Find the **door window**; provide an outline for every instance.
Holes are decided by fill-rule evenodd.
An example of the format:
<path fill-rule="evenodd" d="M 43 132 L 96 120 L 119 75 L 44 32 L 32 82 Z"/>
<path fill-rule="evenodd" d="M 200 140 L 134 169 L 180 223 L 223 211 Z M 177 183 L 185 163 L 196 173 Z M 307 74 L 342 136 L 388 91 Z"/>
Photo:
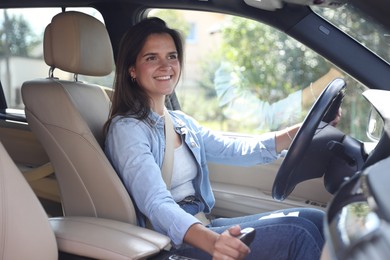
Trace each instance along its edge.
<path fill-rule="evenodd" d="M 210 12 L 156 9 L 150 12 L 148 16 L 156 16 L 165 20 L 169 26 L 180 30 L 186 40 L 183 78 L 176 90 L 182 110 L 196 119 L 202 124 L 215 130 L 240 134 L 257 134 L 281 129 L 302 121 L 313 103 L 320 93 L 312 90 L 318 85 L 326 86 L 335 77 L 343 77 L 347 83 L 347 91 L 342 108 L 343 112 L 342 120 L 337 127 L 359 139 L 366 139 L 366 124 L 369 108 L 361 94 L 366 88 L 327 60 L 299 42 L 274 28 L 259 22 L 240 17 Z"/>

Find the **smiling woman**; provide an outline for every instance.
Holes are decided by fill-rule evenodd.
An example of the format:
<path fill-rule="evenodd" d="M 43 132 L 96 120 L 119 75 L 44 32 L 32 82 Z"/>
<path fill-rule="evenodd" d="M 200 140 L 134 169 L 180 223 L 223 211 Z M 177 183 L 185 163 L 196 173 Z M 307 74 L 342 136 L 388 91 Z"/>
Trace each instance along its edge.
<path fill-rule="evenodd" d="M 231 138 L 220 135 L 200 125 L 192 118 L 177 110 L 167 112 L 165 105 L 166 96 L 170 95 L 178 82 L 183 58 L 183 50 L 181 38 L 178 32 L 166 26 L 165 22 L 158 18 L 149 18 L 143 20 L 129 29 L 122 38 L 119 48 L 113 101 L 109 119 L 105 126 L 106 134 L 105 151 L 137 207 L 138 224 L 144 227 L 149 223 L 157 231 L 171 238 L 174 247 L 168 254 L 176 253 L 200 259 L 215 259 L 228 257 L 236 259 L 280 258 L 289 259 L 314 259 L 319 258 L 323 243 L 322 224 L 323 212 L 315 209 L 301 208 L 280 211 L 277 215 L 296 216 L 292 219 L 276 218 L 265 218 L 269 213 L 257 214 L 235 218 L 225 218 L 207 219 L 206 215 L 210 214 L 215 202 L 209 177 L 208 162 L 246 166 L 270 163 L 278 158 L 282 150 L 287 148 L 292 140 L 289 136 L 296 133 L 298 126 L 292 127 L 288 130 L 271 133 L 251 138 Z M 241 229 L 251 227 L 261 234 L 253 239 L 251 245 L 246 245 L 236 237 L 240 235 Z M 165 164 L 168 157 L 173 165 L 166 179 Z M 172 144 L 174 148 L 171 155 L 167 155 L 168 149 Z M 172 132 L 172 140 L 167 136 Z"/>

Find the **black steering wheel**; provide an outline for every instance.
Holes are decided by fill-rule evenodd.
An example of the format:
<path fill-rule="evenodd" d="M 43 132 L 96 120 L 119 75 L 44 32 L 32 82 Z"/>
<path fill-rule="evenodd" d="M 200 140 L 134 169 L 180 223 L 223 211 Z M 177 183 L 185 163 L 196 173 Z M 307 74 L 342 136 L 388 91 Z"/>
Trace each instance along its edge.
<path fill-rule="evenodd" d="M 298 172 L 294 170 L 305 155 L 313 139 L 315 133 L 322 120 L 323 121 L 328 123 L 334 119 L 344 96 L 344 89 L 346 85 L 345 80 L 338 78 L 330 82 L 313 105 L 303 122 L 301 126 L 293 140 L 276 176 L 273 184 L 272 195 L 275 200 L 281 201 L 287 198 L 293 190 L 297 184 L 303 181 Z"/>

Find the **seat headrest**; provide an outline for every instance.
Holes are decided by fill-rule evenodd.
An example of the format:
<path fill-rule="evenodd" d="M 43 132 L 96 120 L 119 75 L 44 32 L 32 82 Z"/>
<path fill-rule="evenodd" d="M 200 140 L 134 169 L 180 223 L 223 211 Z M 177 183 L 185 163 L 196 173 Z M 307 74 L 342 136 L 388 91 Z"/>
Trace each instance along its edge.
<path fill-rule="evenodd" d="M 46 28 L 44 38 L 44 58 L 47 65 L 72 73 L 93 76 L 105 76 L 111 73 L 114 67 L 113 51 L 108 33 L 103 23 L 93 17 L 83 13 L 74 11 L 60 13 L 53 17 L 51 22 Z"/>
<path fill-rule="evenodd" d="M 45 28 L 44 35 L 43 47 L 44 51 L 44 59 L 46 64 L 50 66 L 54 66 L 53 55 L 52 56 L 51 41 L 51 26 L 50 24 Z"/>

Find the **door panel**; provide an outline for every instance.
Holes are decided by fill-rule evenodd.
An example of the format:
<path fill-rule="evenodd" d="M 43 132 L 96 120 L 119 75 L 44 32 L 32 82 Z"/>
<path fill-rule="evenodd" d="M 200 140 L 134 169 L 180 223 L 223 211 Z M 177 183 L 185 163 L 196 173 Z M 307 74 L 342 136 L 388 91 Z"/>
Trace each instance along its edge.
<path fill-rule="evenodd" d="M 213 211 L 213 215 L 231 217 L 264 212 L 293 207 L 312 207 L 324 210 L 328 201 L 331 199 L 331 195 L 325 190 L 322 179 L 309 180 L 298 185 L 288 199 L 282 202 L 277 201 L 273 199 L 271 194 L 273 182 L 278 169 L 283 159 L 280 159 L 273 163 L 265 165 L 259 165 L 252 167 L 239 167 L 213 164 L 209 164 L 210 176 L 216 200 L 216 205 Z"/>
<path fill-rule="evenodd" d="M 32 133 L 26 123 L 22 123 L 18 122 L 0 120 L 0 139 L 9 154 L 16 164 L 22 167 L 36 167 L 44 164 L 49 162 L 48 156 L 41 145 Z"/>
<path fill-rule="evenodd" d="M 12 121 L 0 120 L 0 140 L 34 191 L 39 198 L 58 203 L 60 202 L 60 194 L 58 185 L 54 175 L 54 170 L 46 153 L 42 146 L 30 130 L 27 123 Z"/>

